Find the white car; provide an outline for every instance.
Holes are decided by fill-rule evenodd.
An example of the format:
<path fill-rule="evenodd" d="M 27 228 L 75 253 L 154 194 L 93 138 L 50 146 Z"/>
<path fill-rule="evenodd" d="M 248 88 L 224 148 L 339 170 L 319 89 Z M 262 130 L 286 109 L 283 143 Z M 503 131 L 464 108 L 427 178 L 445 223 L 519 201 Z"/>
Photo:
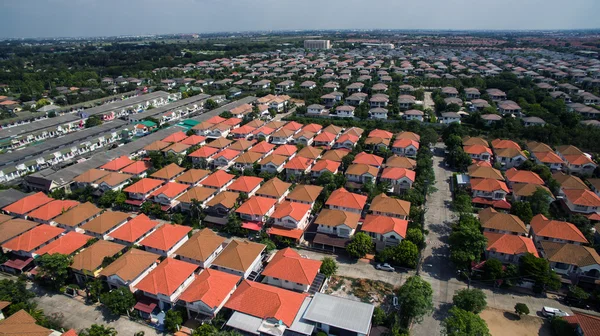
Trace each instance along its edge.
<path fill-rule="evenodd" d="M 393 267 L 387 263 L 382 263 L 384 264 L 378 264 L 376 265 L 376 269 L 390 272 L 394 272 L 395 271 L 394 267 Z"/>
<path fill-rule="evenodd" d="M 542 312 L 542 315 L 546 317 L 560 317 L 569 316 L 569 314 L 568 313 L 557 308 L 550 307 L 544 306 L 541 312 Z"/>

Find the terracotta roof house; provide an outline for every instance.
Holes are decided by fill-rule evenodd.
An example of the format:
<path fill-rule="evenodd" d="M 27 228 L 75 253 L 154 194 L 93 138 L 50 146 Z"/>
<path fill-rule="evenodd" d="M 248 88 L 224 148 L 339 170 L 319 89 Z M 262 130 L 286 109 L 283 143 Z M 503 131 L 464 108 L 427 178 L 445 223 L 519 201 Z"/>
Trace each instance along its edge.
<path fill-rule="evenodd" d="M 559 195 L 564 196 L 564 191 L 569 190 L 589 190 L 589 188 L 579 177 L 572 175 L 566 174 L 562 172 L 556 172 L 552 174 L 553 178 L 560 184 Z"/>
<path fill-rule="evenodd" d="M 531 141 L 526 144 L 527 149 L 532 153 L 547 152 L 553 152 L 553 149 L 549 146 L 543 143 L 534 141 Z"/>
<path fill-rule="evenodd" d="M 373 166 L 366 164 L 351 164 L 346 170 L 345 175 L 349 183 L 362 184 L 368 182 L 374 183 L 378 177 L 379 171 L 379 167 Z"/>
<path fill-rule="evenodd" d="M 383 169 L 380 178 L 380 182 L 387 182 L 390 186 L 388 191 L 395 194 L 401 194 L 410 189 L 411 189 L 414 182 L 416 178 L 416 173 L 412 170 L 407 169 L 403 168 L 391 167 L 387 167 Z"/>
<path fill-rule="evenodd" d="M 154 202 L 160 205 L 163 211 L 166 211 L 177 206 L 179 202 L 176 199 L 185 193 L 190 187 L 188 184 L 183 184 L 175 182 L 168 182 L 151 193 L 150 196 Z"/>
<path fill-rule="evenodd" d="M 365 146 L 379 152 L 386 151 L 389 146 L 391 139 L 384 138 L 378 137 L 369 137 L 364 141 Z M 338 140 L 342 139 L 343 135 Z M 342 147 L 344 146 L 340 146 L 338 147 Z"/>
<path fill-rule="evenodd" d="M 383 193 L 374 197 L 371 203 L 369 210 L 371 212 L 375 215 L 379 215 L 397 218 L 402 219 L 407 219 L 410 212 L 410 202 L 390 197 L 389 197 Z"/>
<path fill-rule="evenodd" d="M 241 151 L 239 152 L 244 152 L 248 150 L 253 147 L 257 140 L 253 140 L 239 139 L 229 146 L 228 148 L 232 150 Z"/>
<path fill-rule="evenodd" d="M 272 154 L 275 155 L 279 155 L 287 157 L 289 159 L 295 157 L 296 153 L 298 150 L 296 146 L 290 145 L 280 145 L 274 150 Z"/>
<path fill-rule="evenodd" d="M 229 147 L 229 146 L 234 142 L 224 137 L 222 138 L 218 138 L 214 140 L 207 144 L 207 147 L 216 148 L 214 149 L 222 150 Z"/>
<path fill-rule="evenodd" d="M 315 160 L 319 158 L 322 152 L 322 150 L 311 146 L 307 146 L 298 151 L 297 156 L 300 157 L 307 158 Z"/>
<path fill-rule="evenodd" d="M 531 184 L 544 185 L 544 181 L 539 175 L 534 172 L 525 170 L 517 170 L 516 168 L 512 168 L 505 171 L 507 186 L 512 187 L 516 183 L 526 183 Z"/>
<path fill-rule="evenodd" d="M 197 265 L 170 258 L 166 258 L 155 268 L 148 273 L 136 286 L 145 296 L 158 301 L 158 305 L 161 310 L 167 310 L 175 305 L 179 297 L 185 290 L 195 279 L 195 272 L 198 267 Z"/>
<path fill-rule="evenodd" d="M 285 248 L 277 252 L 271 259 L 261 274 L 265 276 L 263 283 L 279 287 L 290 290 L 301 292 L 307 292 L 317 276 L 319 272 L 322 263 L 321 261 L 304 258 L 297 252 L 290 248 Z"/>
<path fill-rule="evenodd" d="M 332 174 L 336 174 L 338 172 L 340 165 L 341 167 L 341 162 L 338 162 L 326 159 L 320 159 L 315 163 L 311 169 L 311 174 L 313 178 L 317 178 L 321 176 L 323 173 L 328 172 Z"/>
<path fill-rule="evenodd" d="M 495 139 L 491 141 L 492 148 L 495 150 L 497 149 L 510 148 L 514 148 L 521 151 L 521 147 L 515 142 L 511 140 L 501 139 Z"/>
<path fill-rule="evenodd" d="M 470 182 L 472 191 L 472 196 L 475 198 L 480 198 L 496 200 L 505 200 L 506 195 L 509 193 L 509 189 L 503 181 L 499 181 L 495 179 L 489 178 L 471 178 Z"/>
<path fill-rule="evenodd" d="M 71 265 L 71 269 L 74 273 L 79 284 L 85 284 L 88 278 L 94 279 L 98 277 L 103 268 L 107 266 L 104 263 L 106 257 L 112 257 L 123 251 L 126 247 L 123 245 L 104 240 L 99 240 L 90 246 L 84 249 L 79 253 L 74 256 L 73 261 Z"/>
<path fill-rule="evenodd" d="M 393 155 L 386 160 L 386 162 L 385 166 L 387 167 L 406 168 L 404 169 L 415 170 L 416 168 L 416 161 L 412 159 L 395 155 Z"/>
<path fill-rule="evenodd" d="M 498 212 L 492 208 L 486 208 L 478 212 L 479 219 L 484 232 L 488 232 L 508 234 L 527 236 L 529 231 L 527 225 L 517 216 L 501 212 Z"/>
<path fill-rule="evenodd" d="M 152 220 L 144 214 L 138 214 L 138 215 L 108 234 L 108 237 L 112 239 L 112 241 L 128 246 L 132 244 L 137 244 L 143 239 L 153 232 L 155 228 L 159 225 L 159 222 Z"/>
<path fill-rule="evenodd" d="M 94 168 L 89 170 L 74 178 L 73 181 L 77 183 L 78 186 L 83 187 L 87 185 L 94 185 L 96 181 L 109 174 L 109 171 Z"/>
<path fill-rule="evenodd" d="M 565 196 L 564 201 L 567 206 L 571 212 L 577 214 L 577 213 L 582 214 L 586 216 L 592 220 L 600 220 L 600 197 L 595 193 L 589 190 L 575 189 L 568 189 L 563 192 Z"/>
<path fill-rule="evenodd" d="M 258 243 L 246 241 L 241 241 L 233 239 L 222 251 L 213 262 L 213 268 L 222 271 L 246 278 L 250 275 L 251 272 L 258 270 L 261 266 L 262 254 L 266 247 L 265 245 Z"/>
<path fill-rule="evenodd" d="M 391 132 L 379 129 L 375 129 L 370 132 L 369 132 L 368 136 L 369 138 L 374 137 L 378 137 L 386 139 L 390 139 L 393 137 L 393 133 L 391 133 Z"/>
<path fill-rule="evenodd" d="M 524 201 L 528 201 L 529 197 L 530 197 L 539 189 L 546 191 L 547 195 L 547 202 L 548 204 L 552 203 L 555 199 L 551 191 L 547 187 L 536 184 L 530 183 L 517 183 L 512 186 L 512 200 L 520 202 Z"/>
<path fill-rule="evenodd" d="M 420 142 L 420 136 L 417 134 L 413 132 L 405 131 L 401 132 L 396 136 L 396 139 L 405 139 L 414 140 L 412 141 Z"/>
<path fill-rule="evenodd" d="M 399 138 L 401 139 L 396 139 L 392 146 L 392 152 L 397 155 L 402 156 L 412 157 L 416 157 L 418 149 L 420 147 L 417 141 L 406 138 Z"/>
<path fill-rule="evenodd" d="M 358 227 L 358 223 L 360 219 L 360 213 L 350 212 L 341 210 L 323 209 L 316 218 L 314 222 L 317 226 L 317 231 L 324 234 L 331 235 L 343 238 L 349 238 L 353 236 Z"/>
<path fill-rule="evenodd" d="M 102 169 L 117 172 L 131 164 L 135 162 L 132 160 L 127 156 L 121 156 L 121 157 L 114 159 L 103 165 L 98 168 Z"/>
<path fill-rule="evenodd" d="M 590 175 L 594 171 L 597 166 L 590 157 L 574 146 L 560 146 L 556 148 L 556 154 L 560 156 L 565 162 L 564 168 L 571 173 L 578 173 L 582 175 Z"/>
<path fill-rule="evenodd" d="M 55 200 L 50 202 L 43 205 L 27 214 L 27 219 L 40 223 L 50 224 L 54 218 L 60 215 L 64 212 L 79 205 L 79 202 L 71 200 Z"/>
<path fill-rule="evenodd" d="M 185 144 L 191 146 L 202 146 L 206 144 L 206 137 L 198 135 L 191 135 L 181 141 L 182 144 Z"/>
<path fill-rule="evenodd" d="M 332 192 L 326 202 L 329 209 L 348 211 L 349 212 L 360 214 L 363 210 L 366 204 L 367 197 L 363 195 L 352 193 L 343 188 L 340 188 Z"/>
<path fill-rule="evenodd" d="M 218 191 L 222 191 L 226 189 L 234 180 L 235 175 L 230 174 L 222 170 L 217 170 L 217 171 L 205 178 L 199 185 L 209 188 L 215 189 Z"/>
<path fill-rule="evenodd" d="M 255 152 L 249 151 L 244 153 L 243 153 L 234 160 L 233 167 L 234 168 L 238 170 L 243 171 L 246 169 L 253 169 L 255 163 L 259 161 L 262 157 L 263 159 L 263 154 Z"/>
<path fill-rule="evenodd" d="M 313 123 L 305 125 L 302 129 L 304 129 L 303 130 L 311 132 L 316 134 L 320 132 L 323 128 L 321 125 Z"/>
<path fill-rule="evenodd" d="M 475 144 L 476 145 L 464 145 L 463 148 L 464 152 L 468 154 L 474 160 L 486 161 L 490 161 L 490 160 L 492 156 L 492 151 L 489 147 Z"/>
<path fill-rule="evenodd" d="M 188 233 L 192 230 L 191 227 L 174 224 L 164 224 L 139 242 L 139 245 L 149 252 L 166 257 L 170 257 L 174 252 L 188 240 Z"/>
<path fill-rule="evenodd" d="M 274 230 L 268 230 L 268 233 L 272 235 L 279 235 L 284 237 L 291 238 L 297 241 L 301 241 L 303 235 L 305 230 L 308 225 L 308 221 L 311 211 L 311 206 L 303 203 L 285 201 L 275 206 L 275 210 L 271 216 L 273 220 L 273 226 Z"/>
<path fill-rule="evenodd" d="M 183 131 L 179 131 L 179 132 L 174 133 L 162 139 L 162 141 L 170 143 L 175 143 L 180 142 L 186 139 L 188 137 L 187 136 Z"/>
<path fill-rule="evenodd" d="M 232 165 L 234 160 L 241 155 L 241 152 L 230 148 L 226 148 L 216 153 L 212 156 L 212 160 L 211 165 L 213 168 L 222 167 L 227 168 Z"/>
<path fill-rule="evenodd" d="M 257 197 L 258 196 L 275 199 L 278 202 L 280 202 L 288 195 L 291 184 L 286 182 L 281 181 L 279 178 L 276 177 L 264 183 L 256 193 Z"/>
<path fill-rule="evenodd" d="M 263 154 L 263 156 L 266 156 L 272 153 L 275 147 L 276 146 L 265 141 L 262 141 L 257 144 L 251 148 L 250 147 L 249 152 L 253 152 Z"/>
<path fill-rule="evenodd" d="M 551 151 L 547 151 L 545 152 L 531 152 L 532 156 L 537 164 L 544 165 L 554 171 L 562 169 L 565 163 L 562 158 L 555 153 Z"/>
<path fill-rule="evenodd" d="M 169 147 L 171 145 L 170 143 L 159 140 L 148 145 L 143 148 L 146 152 L 157 152 L 161 151 L 165 148 Z"/>
<path fill-rule="evenodd" d="M 313 140 L 313 146 L 318 147 L 331 148 L 337 138 L 337 132 L 336 134 L 328 132 L 324 131 L 315 136 Z"/>
<path fill-rule="evenodd" d="M 136 161 L 122 169 L 121 168 L 121 173 L 129 174 L 135 176 L 133 177 L 142 178 L 147 176 L 147 170 L 149 170 L 152 166 L 150 161 L 146 161 L 140 160 L 142 161 Z"/>
<path fill-rule="evenodd" d="M 194 186 L 201 182 L 205 178 L 211 173 L 209 170 L 201 169 L 190 169 L 175 178 L 175 182 L 189 185 Z"/>
<path fill-rule="evenodd" d="M 323 189 L 324 188 L 316 185 L 297 185 L 286 197 L 287 201 L 302 203 L 308 205 L 312 208 L 312 207 L 316 201 L 320 194 Z"/>
<path fill-rule="evenodd" d="M 243 280 L 234 293 L 224 306 L 235 312 L 226 324 L 228 327 L 244 331 L 248 330 L 250 326 L 247 326 L 241 321 L 257 319 L 256 323 L 253 324 L 253 334 L 260 334 L 260 330 L 262 323 L 271 323 L 270 320 L 280 321 L 281 325 L 277 327 L 282 335 L 285 329 L 292 327 L 306 298 L 306 294 L 302 294 L 272 286 L 251 281 Z"/>
<path fill-rule="evenodd" d="M 408 221 L 406 220 L 393 217 L 378 215 L 372 215 L 370 214 L 365 217 L 361 230 L 367 233 L 372 239 L 375 244 L 376 250 L 380 251 L 389 246 L 397 246 L 406 236 L 408 225 Z"/>
<path fill-rule="evenodd" d="M 144 178 L 122 190 L 128 194 L 128 199 L 126 203 L 136 206 L 140 206 L 151 194 L 153 192 L 159 188 L 166 181 L 162 180 L 149 178 Z"/>
<path fill-rule="evenodd" d="M 582 276 L 587 277 L 587 281 L 592 281 L 597 282 L 600 278 L 600 257 L 593 247 L 571 244 L 567 244 L 549 241 L 541 241 L 539 246 L 542 257 L 548 260 L 552 269 L 558 274 L 566 276 L 570 279 L 574 278 L 580 280 Z"/>
<path fill-rule="evenodd" d="M 152 178 L 167 181 L 173 180 L 174 179 L 180 175 L 185 171 L 185 168 L 183 168 L 174 163 L 172 163 L 162 168 L 151 175 L 149 176 Z"/>
<path fill-rule="evenodd" d="M 0 245 L 36 227 L 38 223 L 19 218 L 15 218 L 2 223 L 0 223 Z"/>
<path fill-rule="evenodd" d="M 243 203 L 240 206 L 236 211 L 236 212 L 240 217 L 243 221 L 252 222 L 257 222 L 260 227 L 266 218 L 270 216 L 273 212 L 277 203 L 276 199 L 257 196 L 252 196 Z M 247 226 L 245 222 L 241 227 L 246 227 L 250 229 L 250 222 Z"/>
<path fill-rule="evenodd" d="M 42 192 L 38 192 L 38 193 L 27 196 L 3 208 L 3 211 L 12 216 L 25 217 L 26 214 L 54 200 L 54 199 L 47 196 Z"/>
<path fill-rule="evenodd" d="M 239 276 L 216 270 L 207 268 L 197 275 L 195 279 L 179 297 L 179 302 L 184 302 L 188 315 L 190 319 L 197 316 L 203 316 L 214 317 L 226 303 L 236 289 L 239 280 Z"/>
<path fill-rule="evenodd" d="M 548 219 L 543 214 L 539 214 L 534 216 L 530 223 L 531 228 L 530 235 L 536 244 L 549 240 L 553 242 L 579 245 L 588 243 L 588 241 L 580 230 L 574 225 L 568 222 Z"/>
<path fill-rule="evenodd" d="M 35 252 L 36 255 L 41 256 L 45 254 L 55 254 L 57 253 L 65 255 L 71 255 L 75 253 L 80 249 L 91 239 L 93 239 L 93 237 L 73 231 L 70 231 L 62 236 L 46 245 Z"/>
<path fill-rule="evenodd" d="M 490 259 L 491 258 L 496 259 L 504 263 L 509 263 L 518 264 L 521 257 L 525 254 L 530 253 L 538 257 L 537 249 L 532 239 L 528 237 L 518 235 L 488 232 L 484 232 L 484 236 L 487 238 L 486 259 Z"/>
<path fill-rule="evenodd" d="M 204 146 L 189 154 L 187 155 L 192 158 L 192 162 L 197 165 L 200 165 L 206 167 L 211 161 L 212 163 L 212 156 L 219 151 L 219 149 L 206 146 Z"/>
<path fill-rule="evenodd" d="M 248 197 L 252 197 L 260 187 L 263 180 L 262 178 L 253 176 L 241 176 L 228 186 L 227 190 L 234 192 L 241 193 L 245 193 Z"/>
<path fill-rule="evenodd" d="M 99 275 L 105 277 L 110 289 L 113 289 L 127 286 L 133 293 L 136 289 L 136 285 L 151 271 L 158 265 L 159 255 L 135 248 L 132 248 L 119 257 L 113 262 L 100 271 Z"/>
<path fill-rule="evenodd" d="M 0 336 L 46 336 L 55 335 L 56 332 L 50 329 L 38 325 L 36 319 L 22 309 L 7 318 L 0 321 Z"/>
<path fill-rule="evenodd" d="M 25 258 L 33 258 L 35 253 L 40 249 L 59 238 L 64 231 L 64 229 L 51 226 L 46 224 L 42 224 L 22 233 L 19 235 L 3 243 L 1 246 L 4 253 L 12 252 L 15 255 Z M 4 264 L 5 269 L 11 265 Z M 21 271 L 19 270 L 15 269 L 17 271 Z"/>
<path fill-rule="evenodd" d="M 315 160 L 312 159 L 296 156 L 285 163 L 284 167 L 287 177 L 294 176 L 300 176 L 304 174 L 309 174 L 311 167 Z"/>
<path fill-rule="evenodd" d="M 107 239 L 110 233 L 117 228 L 127 222 L 130 217 L 130 214 L 122 212 L 116 211 L 112 211 L 108 210 L 91 220 L 82 225 L 80 228 L 82 230 L 87 234 L 96 238 L 101 239 Z"/>
<path fill-rule="evenodd" d="M 379 168 L 381 168 L 383 163 L 383 158 L 372 154 L 368 154 L 364 152 L 363 152 L 356 154 L 354 161 L 351 163 L 358 164 L 366 164 Z"/>
<path fill-rule="evenodd" d="M 217 256 L 223 249 L 225 241 L 225 238 L 218 235 L 213 231 L 207 228 L 205 228 L 197 232 L 193 235 L 180 247 L 175 252 L 179 259 L 191 263 L 196 264 L 203 268 L 209 268 L 212 263 Z"/>
<path fill-rule="evenodd" d="M 329 150 L 324 153 L 321 158 L 321 160 L 328 160 L 336 162 L 342 162 L 343 157 L 344 157 L 349 154 L 349 152 L 344 150 L 334 149 L 333 150 Z"/>
<path fill-rule="evenodd" d="M 484 139 L 480 137 L 474 137 L 466 136 L 462 138 L 463 147 L 464 146 L 469 146 L 476 145 L 485 147 L 489 147 L 487 140 Z"/>
<path fill-rule="evenodd" d="M 187 212 L 192 210 L 195 199 L 200 204 L 200 208 L 205 208 L 207 202 L 211 200 L 218 192 L 216 189 L 200 186 L 196 186 L 189 189 L 177 198 L 178 206 L 182 211 Z"/>
<path fill-rule="evenodd" d="M 600 328 L 600 316 L 593 315 L 578 311 L 574 311 L 573 315 L 564 317 L 562 318 L 565 320 L 576 330 L 581 330 L 582 334 L 585 335 L 598 336 Z"/>

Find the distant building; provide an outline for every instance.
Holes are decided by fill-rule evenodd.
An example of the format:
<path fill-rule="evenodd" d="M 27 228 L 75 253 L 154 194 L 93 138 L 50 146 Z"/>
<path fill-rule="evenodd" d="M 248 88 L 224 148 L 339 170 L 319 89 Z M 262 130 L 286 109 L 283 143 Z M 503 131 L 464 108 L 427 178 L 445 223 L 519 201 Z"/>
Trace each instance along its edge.
<path fill-rule="evenodd" d="M 330 40 L 304 40 L 304 48 L 307 49 L 331 49 L 331 44 Z"/>

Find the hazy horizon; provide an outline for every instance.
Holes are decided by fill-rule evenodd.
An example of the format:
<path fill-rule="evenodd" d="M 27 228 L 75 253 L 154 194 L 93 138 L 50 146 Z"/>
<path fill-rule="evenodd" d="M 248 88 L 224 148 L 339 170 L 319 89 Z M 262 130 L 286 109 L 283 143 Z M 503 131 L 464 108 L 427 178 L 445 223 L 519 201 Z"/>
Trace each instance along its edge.
<path fill-rule="evenodd" d="M 96 37 L 103 36 L 148 35 L 250 31 L 337 30 L 367 29 L 422 30 L 568 30 L 600 28 L 597 15 L 600 10 L 600 0 L 573 0 L 569 2 L 554 0 L 509 0 L 501 1 L 453 0 L 425 0 L 417 3 L 403 0 L 376 0 L 369 2 L 354 0 L 301 1 L 273 0 L 238 0 L 232 3 L 219 0 L 126 0 L 122 1 L 112 0 L 4 0 L 0 5 L 0 37 L 7 38 Z"/>

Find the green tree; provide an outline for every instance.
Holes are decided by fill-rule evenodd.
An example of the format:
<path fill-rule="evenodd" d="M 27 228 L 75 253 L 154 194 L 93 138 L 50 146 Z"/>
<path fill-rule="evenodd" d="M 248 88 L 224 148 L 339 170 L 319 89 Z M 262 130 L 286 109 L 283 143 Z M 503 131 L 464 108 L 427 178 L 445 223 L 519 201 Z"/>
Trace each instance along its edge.
<path fill-rule="evenodd" d="M 457 307 L 463 310 L 478 314 L 485 309 L 486 305 L 487 305 L 485 293 L 479 289 L 462 289 L 457 291 L 453 297 L 453 304 Z"/>
<path fill-rule="evenodd" d="M 445 335 L 450 336 L 469 336 L 473 335 L 480 336 L 491 336 L 486 323 L 482 318 L 475 314 L 461 309 L 457 307 L 452 307 L 449 312 L 449 316 L 441 323 L 444 329 Z"/>
<path fill-rule="evenodd" d="M 531 206 L 529 202 L 514 202 L 512 205 L 511 209 L 511 213 L 516 216 L 520 218 L 525 224 L 530 223 L 531 219 L 533 218 L 533 214 Z"/>
<path fill-rule="evenodd" d="M 55 290 L 59 290 L 65 284 L 69 274 L 69 269 L 73 259 L 69 256 L 62 254 L 56 253 L 54 254 L 45 254 L 37 258 L 36 261 L 39 271 L 36 275 L 36 278 L 43 281 Z"/>
<path fill-rule="evenodd" d="M 538 214 L 542 214 L 548 217 L 550 204 L 552 200 L 551 195 L 545 189 L 541 188 L 537 188 L 537 189 L 528 199 L 532 212 L 533 216 Z"/>
<path fill-rule="evenodd" d="M 352 238 L 350 243 L 346 246 L 346 250 L 348 254 L 352 257 L 357 258 L 361 258 L 365 256 L 365 255 L 373 250 L 373 243 L 371 238 L 366 233 L 362 232 L 357 232 Z"/>
<path fill-rule="evenodd" d="M 405 267 L 414 268 L 416 267 L 418 260 L 419 252 L 418 248 L 414 243 L 410 241 L 405 239 L 400 242 L 400 244 L 393 249 L 393 261 L 398 264 Z"/>
<path fill-rule="evenodd" d="M 453 202 L 453 209 L 455 212 L 464 213 L 473 213 L 473 209 L 472 205 L 471 196 L 464 192 L 459 192 L 461 193 L 458 193 Z"/>
<path fill-rule="evenodd" d="M 560 280 L 554 271 L 550 268 L 549 263 L 546 259 L 539 258 L 530 253 L 526 253 L 520 258 L 519 271 L 522 276 L 533 280 L 535 284 L 533 288 L 534 292 L 539 293 L 544 292 L 547 288 L 557 290 L 560 286 Z"/>
<path fill-rule="evenodd" d="M 417 247 L 422 248 L 424 245 L 424 237 L 422 231 L 418 228 L 409 228 L 407 231 L 406 237 L 405 239 L 415 244 Z"/>
<path fill-rule="evenodd" d="M 375 326 L 379 326 L 384 324 L 387 318 L 387 316 L 384 310 L 380 307 L 375 307 L 373 312 L 372 319 L 372 324 Z"/>
<path fill-rule="evenodd" d="M 515 313 L 519 316 L 519 319 L 522 315 L 526 315 L 530 313 L 530 311 L 527 305 L 523 303 L 517 303 L 514 308 L 515 309 Z"/>
<path fill-rule="evenodd" d="M 105 290 L 104 283 L 100 280 L 98 279 L 94 279 L 96 280 L 89 281 L 86 286 L 88 299 L 93 302 L 97 302 L 99 301 L 102 294 Z"/>
<path fill-rule="evenodd" d="M 218 103 L 217 103 L 212 99 L 207 99 L 204 105 L 204 107 L 208 110 L 212 110 L 217 108 L 218 107 Z"/>
<path fill-rule="evenodd" d="M 90 328 L 87 328 L 83 330 L 78 334 L 81 336 L 116 336 L 118 333 L 115 328 L 107 326 L 97 324 L 93 324 Z"/>
<path fill-rule="evenodd" d="M 502 278 L 503 274 L 503 267 L 502 262 L 496 259 L 487 259 L 484 265 L 483 270 L 483 275 L 484 279 L 489 280 L 497 280 Z"/>
<path fill-rule="evenodd" d="M 4 279 L 0 281 L 0 301 L 7 301 L 12 302 L 13 305 L 20 303 L 27 303 L 31 298 L 36 297 L 34 293 L 26 288 L 26 283 L 23 279 L 13 280 Z"/>
<path fill-rule="evenodd" d="M 581 302 L 587 300 L 591 295 L 580 287 L 575 285 L 570 285 L 569 288 L 568 292 L 567 297 L 573 300 Z"/>
<path fill-rule="evenodd" d="M 433 312 L 433 307 L 432 296 L 433 292 L 430 284 L 418 276 L 411 276 L 406 281 L 398 290 L 397 293 L 398 301 L 401 308 L 401 313 L 410 320 L 418 323 L 422 320 L 423 316 Z"/>
<path fill-rule="evenodd" d="M 100 300 L 113 314 L 117 315 L 121 315 L 128 314 L 136 303 L 135 297 L 127 287 L 120 287 L 109 292 L 102 294 Z"/>
<path fill-rule="evenodd" d="M 478 262 L 480 259 L 487 245 L 487 238 L 481 233 L 479 221 L 473 215 L 465 215 L 460 217 L 459 221 L 453 225 L 453 230 L 449 237 L 449 242 L 451 255 L 451 259 L 456 266 L 462 269 L 467 268 L 471 262 Z"/>
<path fill-rule="evenodd" d="M 164 322 L 165 327 L 169 332 L 173 333 L 179 330 L 183 322 L 183 318 L 181 312 L 177 310 L 171 310 L 167 311 Z"/>
<path fill-rule="evenodd" d="M 577 336 L 580 334 L 576 332 L 574 327 L 568 322 L 564 319 L 560 317 L 555 317 L 550 320 L 551 326 L 554 332 L 554 335 L 565 336 Z"/>
<path fill-rule="evenodd" d="M 89 128 L 101 125 L 103 123 L 101 119 L 98 116 L 94 115 L 87 118 L 85 124 L 85 128 Z"/>
<path fill-rule="evenodd" d="M 324 274 L 325 276 L 329 277 L 336 274 L 338 266 L 334 259 L 330 257 L 325 257 L 322 259 L 322 263 L 320 269 L 320 273 Z"/>
<path fill-rule="evenodd" d="M 192 336 L 212 336 L 216 334 L 217 333 L 217 329 L 213 326 L 211 324 L 205 323 L 199 327 L 194 330 L 193 329 Z"/>

